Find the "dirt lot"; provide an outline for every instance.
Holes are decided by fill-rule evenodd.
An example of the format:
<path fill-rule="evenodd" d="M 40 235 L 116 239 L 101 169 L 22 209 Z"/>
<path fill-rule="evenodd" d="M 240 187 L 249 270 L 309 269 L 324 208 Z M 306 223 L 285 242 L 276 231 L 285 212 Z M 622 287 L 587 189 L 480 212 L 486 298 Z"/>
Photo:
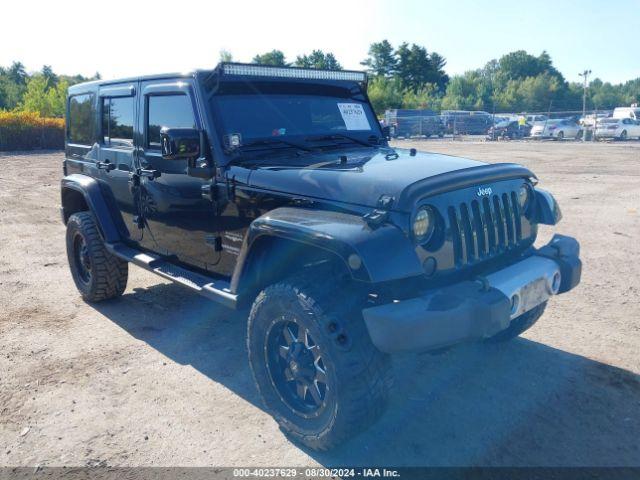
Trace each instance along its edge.
<path fill-rule="evenodd" d="M 394 359 L 397 381 L 390 408 L 380 422 L 335 453 L 319 454 L 301 449 L 287 440 L 261 406 L 246 363 L 244 318 L 132 266 L 128 288 L 121 300 L 95 305 L 85 304 L 76 292 L 67 268 L 63 230 L 58 211 L 62 153 L 0 154 L 0 465 L 180 465 L 272 466 L 337 465 L 576 465 L 603 466 L 640 465 L 640 144 L 496 143 L 439 141 L 403 142 L 398 144 L 489 161 L 516 161 L 532 168 L 560 202 L 565 217 L 557 230 L 580 239 L 584 264 L 583 283 L 573 292 L 554 300 L 544 317 L 524 337 L 502 347 L 464 346 L 440 355 L 405 356 Z M 544 229 L 540 241 L 550 239 L 551 229 Z"/>

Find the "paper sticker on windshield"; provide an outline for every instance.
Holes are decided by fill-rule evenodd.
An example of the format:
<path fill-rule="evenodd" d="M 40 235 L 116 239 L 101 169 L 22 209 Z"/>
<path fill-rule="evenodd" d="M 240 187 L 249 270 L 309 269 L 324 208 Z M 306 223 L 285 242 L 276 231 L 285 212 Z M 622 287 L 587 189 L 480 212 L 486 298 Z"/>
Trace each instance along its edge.
<path fill-rule="evenodd" d="M 368 120 L 362 105 L 357 103 L 338 103 L 337 105 L 339 109 L 347 130 L 370 130 L 371 128 Z"/>

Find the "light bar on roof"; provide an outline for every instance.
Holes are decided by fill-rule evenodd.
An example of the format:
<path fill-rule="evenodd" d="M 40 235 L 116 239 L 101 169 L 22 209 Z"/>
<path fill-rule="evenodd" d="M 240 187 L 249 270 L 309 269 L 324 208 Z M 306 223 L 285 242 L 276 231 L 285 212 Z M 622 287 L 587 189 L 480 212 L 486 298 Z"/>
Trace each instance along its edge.
<path fill-rule="evenodd" d="M 362 82 L 366 81 L 366 74 L 363 72 L 349 71 L 339 71 L 310 69 L 290 67 L 277 67 L 257 65 L 237 64 L 223 64 L 223 74 L 234 75 L 272 77 L 304 79 L 338 80 Z"/>

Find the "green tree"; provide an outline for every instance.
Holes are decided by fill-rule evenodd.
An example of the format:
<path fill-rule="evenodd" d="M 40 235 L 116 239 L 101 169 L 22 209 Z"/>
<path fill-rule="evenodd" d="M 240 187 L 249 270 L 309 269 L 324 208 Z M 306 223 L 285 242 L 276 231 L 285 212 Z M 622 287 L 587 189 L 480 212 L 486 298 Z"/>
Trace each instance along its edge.
<path fill-rule="evenodd" d="M 288 66 L 284 53 L 280 50 L 273 49 L 272 51 L 257 55 L 253 57 L 252 63 L 258 64 L 278 66 Z"/>
<path fill-rule="evenodd" d="M 397 59 L 392 45 L 386 39 L 384 40 L 370 45 L 367 58 L 361 62 L 361 65 L 365 66 L 370 74 L 377 76 L 391 77 L 395 72 L 397 65 Z"/>
<path fill-rule="evenodd" d="M 402 97 L 402 108 L 409 109 L 428 109 L 436 111 L 440 111 L 442 104 L 442 95 L 437 85 L 432 83 L 427 83 L 417 90 L 405 90 Z"/>
<path fill-rule="evenodd" d="M 482 70 L 466 71 L 463 75 L 457 75 L 451 78 L 447 86 L 446 93 L 442 101 L 442 108 L 448 110 L 492 110 L 494 93 L 491 80 Z"/>
<path fill-rule="evenodd" d="M 396 51 L 397 63 L 396 73 L 405 87 L 415 90 L 419 89 L 426 83 L 434 83 L 443 91 L 448 80 L 448 78 L 443 69 L 445 62 L 444 58 L 437 54 L 435 54 L 436 65 L 424 47 L 414 44 L 410 46 L 408 43 L 402 43 Z"/>
<path fill-rule="evenodd" d="M 66 107 L 66 102 L 67 92 L 69 85 L 66 79 L 58 82 L 56 86 L 48 90 L 47 95 L 47 99 L 51 113 L 54 117 L 63 117 L 65 113 Z"/>
<path fill-rule="evenodd" d="M 21 62 L 15 61 L 13 63 L 6 72 L 10 80 L 11 81 L 19 85 L 26 85 L 27 78 L 27 74 L 24 66 Z"/>
<path fill-rule="evenodd" d="M 325 53 L 321 50 L 314 50 L 308 55 L 297 56 L 295 63 L 295 66 L 309 68 L 313 68 L 331 70 L 341 70 L 343 69 L 341 65 L 337 60 L 333 53 Z"/>
<path fill-rule="evenodd" d="M 44 65 L 41 71 L 41 73 L 45 79 L 47 83 L 47 88 L 51 88 L 55 86 L 57 82 L 57 77 L 55 73 L 53 72 L 52 67 L 48 65 Z"/>
<path fill-rule="evenodd" d="M 53 111 L 48 94 L 47 80 L 44 75 L 40 74 L 33 75 L 28 81 L 26 89 L 21 104 L 22 109 L 29 111 L 36 112 L 43 116 L 53 116 Z"/>
<path fill-rule="evenodd" d="M 232 62 L 233 60 L 233 56 L 231 52 L 227 50 L 223 49 L 222 48 L 219 52 L 219 61 L 222 62 Z"/>
<path fill-rule="evenodd" d="M 610 109 L 632 102 L 627 102 L 623 90 L 620 86 L 615 86 L 608 82 L 603 83 L 600 79 L 596 79 L 590 83 L 588 92 L 589 94 L 589 106 L 600 109 Z M 582 86 L 580 86 L 580 90 L 582 90 Z"/>
<path fill-rule="evenodd" d="M 388 109 L 401 108 L 403 101 L 403 91 L 401 83 L 398 78 L 387 78 L 380 76 L 372 79 L 369 83 L 367 92 L 375 112 L 380 116 Z"/>

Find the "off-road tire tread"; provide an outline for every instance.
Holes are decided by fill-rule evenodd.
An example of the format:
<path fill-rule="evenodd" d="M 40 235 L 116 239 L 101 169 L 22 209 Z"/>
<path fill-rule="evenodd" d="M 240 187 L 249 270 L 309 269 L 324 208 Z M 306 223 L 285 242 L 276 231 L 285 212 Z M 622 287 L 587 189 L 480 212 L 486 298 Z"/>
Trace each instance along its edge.
<path fill-rule="evenodd" d="M 84 300 L 91 302 L 97 302 L 115 298 L 122 295 L 126 287 L 128 276 L 128 263 L 108 252 L 105 247 L 92 213 L 84 211 L 73 214 L 69 219 L 67 225 L 67 248 L 68 258 L 73 278 Z M 75 271 L 72 246 L 74 229 L 79 230 L 84 237 L 92 262 L 91 280 L 88 285 L 79 280 Z"/>
<path fill-rule="evenodd" d="M 279 421 L 282 429 L 295 440 L 315 450 L 330 450 L 369 426 L 384 412 L 393 380 L 390 357 L 376 349 L 372 343 L 360 312 L 363 297 L 343 283 L 328 289 L 328 282 L 317 279 L 332 279 L 331 273 L 309 272 L 302 272 L 268 287 L 259 294 L 254 303 L 249 316 L 248 332 L 262 304 L 275 296 L 283 296 L 302 299 L 310 309 L 314 311 L 321 328 L 330 321 L 341 321 L 350 339 L 350 348 L 340 351 L 340 356 L 331 360 L 340 366 L 343 377 L 338 380 L 343 386 L 340 390 L 344 395 L 339 406 L 341 421 L 335 423 L 331 431 L 324 431 L 317 435 L 302 435 L 287 428 L 286 424 Z M 248 337 L 247 343 L 250 350 Z"/>

